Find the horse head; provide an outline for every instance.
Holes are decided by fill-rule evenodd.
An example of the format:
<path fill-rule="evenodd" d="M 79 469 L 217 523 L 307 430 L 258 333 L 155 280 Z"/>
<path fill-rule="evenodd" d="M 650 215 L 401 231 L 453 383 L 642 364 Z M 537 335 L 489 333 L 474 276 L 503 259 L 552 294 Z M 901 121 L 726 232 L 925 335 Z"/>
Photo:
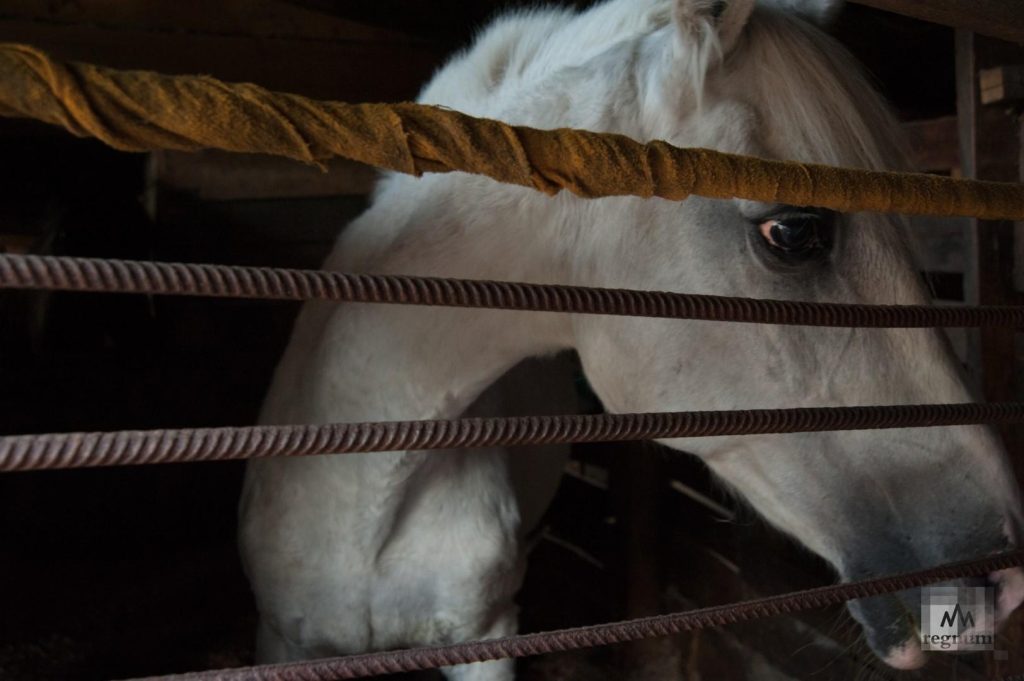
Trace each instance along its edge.
<path fill-rule="evenodd" d="M 905 166 L 894 120 L 842 47 L 805 19 L 828 17 L 836 3 L 675 0 L 667 23 L 605 62 L 625 63 L 629 49 L 636 56 L 619 81 L 608 84 L 604 106 L 615 107 L 619 130 L 643 139 L 664 139 L 683 147 L 704 147 L 765 157 L 878 169 L 899 169 Z M 961 427 L 666 440 L 664 445 L 695 453 L 764 517 L 830 562 L 845 580 L 882 575 L 995 553 L 1016 544 L 1020 515 L 1017 487 L 998 439 L 989 427 Z M 816 328 L 578 317 L 572 321 L 573 338 L 589 378 L 608 409 L 620 412 L 963 402 L 972 400 L 948 344 L 937 330 Z M 927 304 L 928 297 L 910 255 L 901 218 L 878 214 L 840 214 L 812 207 L 692 198 L 678 203 L 655 200 L 608 200 L 599 210 L 576 206 L 579 233 L 572 261 L 577 283 L 778 299 L 880 304 Z M 851 603 L 873 650 L 893 667 L 914 668 L 925 661 L 914 628 L 921 601 L 917 591 Z M 998 619 L 1004 619 L 1024 598 L 1024 574 L 1015 569 L 990 576 L 989 583 L 997 589 Z M 592 75 L 584 68 L 578 79 L 586 84 Z"/>
<path fill-rule="evenodd" d="M 311 303 L 303 310 L 264 407 L 263 422 L 291 423 L 456 417 L 507 369 L 526 358 L 573 347 L 605 408 L 617 412 L 969 402 L 957 360 L 937 330 L 841 329 L 476 310 Z M 897 123 L 842 47 L 813 24 L 833 16 L 838 3 L 798 0 L 606 0 L 581 13 L 551 9 L 517 13 L 498 20 L 434 76 L 420 100 L 539 128 L 574 127 L 765 157 L 878 169 L 904 168 Z M 477 176 L 456 173 L 415 178 L 390 174 L 380 182 L 371 208 L 344 231 L 326 269 L 664 290 L 777 299 L 879 304 L 926 304 L 928 297 L 913 263 L 900 217 L 877 214 L 838 214 L 818 208 L 738 200 L 551 197 Z M 260 657 L 272 660 L 509 634 L 516 629 L 511 597 L 519 583 L 517 538 L 528 515 L 513 502 L 505 466 L 525 458 L 492 451 L 441 455 L 416 452 L 251 462 L 242 505 L 241 544 L 262 616 Z M 767 520 L 831 563 L 844 580 L 883 575 L 996 553 L 1019 541 L 1020 501 L 1005 453 L 991 428 L 962 427 L 665 440 L 667 446 L 695 454 Z M 925 660 L 914 630 L 920 595 L 912 591 L 851 604 L 874 651 L 894 667 L 913 668 Z M 990 575 L 1002 620 L 1024 599 L 1024 572 L 1013 570 Z M 509 679 L 515 671 L 509 662 L 475 665 L 460 678 Z M 535 467 L 526 478 L 539 498 L 552 490 Z"/>

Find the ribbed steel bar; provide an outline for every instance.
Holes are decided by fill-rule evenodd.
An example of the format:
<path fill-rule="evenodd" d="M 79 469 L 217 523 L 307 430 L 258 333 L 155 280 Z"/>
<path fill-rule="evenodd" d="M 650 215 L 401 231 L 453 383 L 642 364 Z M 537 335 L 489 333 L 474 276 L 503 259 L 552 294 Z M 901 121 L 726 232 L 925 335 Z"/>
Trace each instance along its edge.
<path fill-rule="evenodd" d="M 631 441 L 653 439 L 844 430 L 858 430 L 1024 422 L 1024 403 L 911 405 L 620 414 L 505 417 L 304 425 L 265 426 L 0 436 L 0 472 L 49 469 L 246 459 L 276 456 L 293 456 L 589 442 Z"/>
<path fill-rule="evenodd" d="M 950 307 L 895 305 L 884 306 L 790 301 L 650 291 L 407 276 L 347 274 L 327 271 L 235 266 L 0 254 L 0 288 L 298 300 L 321 300 L 557 312 L 832 327 L 1024 327 L 1024 306 Z"/>
<path fill-rule="evenodd" d="M 1024 8 L 1019 0 L 973 0 L 966 2 L 959 0 L 852 0 L 854 3 L 914 18 L 957 28 L 966 28 L 981 34 L 998 38 L 1009 42 L 1024 43 Z"/>
<path fill-rule="evenodd" d="M 1024 564 L 1024 551 L 1014 552 L 902 574 L 801 591 L 721 606 L 613 623 L 442 646 L 383 652 L 303 662 L 189 673 L 178 675 L 150 677 L 147 681 L 332 681 L 419 670 L 498 659 L 524 657 L 658 637 L 843 603 L 848 600 L 895 592 L 928 584 L 981 575 Z"/>

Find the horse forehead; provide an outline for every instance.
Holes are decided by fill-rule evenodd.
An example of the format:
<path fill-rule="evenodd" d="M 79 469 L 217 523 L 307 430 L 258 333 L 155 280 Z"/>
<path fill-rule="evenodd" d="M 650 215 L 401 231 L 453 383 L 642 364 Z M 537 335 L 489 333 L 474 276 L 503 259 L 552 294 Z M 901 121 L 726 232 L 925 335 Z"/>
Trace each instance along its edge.
<path fill-rule="evenodd" d="M 666 117 L 665 125 L 678 127 L 674 134 L 658 135 L 655 130 L 652 137 L 661 137 L 682 146 L 700 146 L 732 153 L 764 156 L 766 151 L 759 142 L 759 118 L 755 106 L 749 102 L 731 98 L 714 101 L 706 101 L 700 108 L 682 117 L 679 111 L 670 109 L 661 114 Z"/>

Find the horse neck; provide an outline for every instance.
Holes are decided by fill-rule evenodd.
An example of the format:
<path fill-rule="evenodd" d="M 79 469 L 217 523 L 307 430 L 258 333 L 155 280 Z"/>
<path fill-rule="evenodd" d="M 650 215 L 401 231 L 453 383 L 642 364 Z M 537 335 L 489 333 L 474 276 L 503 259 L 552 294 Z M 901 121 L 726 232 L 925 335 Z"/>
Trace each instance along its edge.
<path fill-rule="evenodd" d="M 523 358 L 556 351 L 569 345 L 568 321 L 564 316 L 535 313 L 387 305 L 317 303 L 304 306 L 264 406 L 263 422 L 296 423 L 445 418 L 459 416 L 485 388 Z M 558 235 L 553 232 L 550 200 L 528 190 L 501 186 L 480 177 L 431 177 L 420 179 L 393 177 L 385 179 L 372 207 L 346 230 L 324 266 L 328 269 L 352 272 L 564 283 L 566 274 L 558 262 Z"/>

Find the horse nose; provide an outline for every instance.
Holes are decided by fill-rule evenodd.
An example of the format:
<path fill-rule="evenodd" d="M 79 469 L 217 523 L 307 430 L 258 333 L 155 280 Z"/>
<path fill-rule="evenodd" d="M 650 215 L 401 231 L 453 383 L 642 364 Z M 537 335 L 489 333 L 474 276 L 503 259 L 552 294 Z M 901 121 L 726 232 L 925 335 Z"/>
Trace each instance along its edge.
<path fill-rule="evenodd" d="M 988 583 L 996 589 L 995 596 L 996 622 L 997 626 L 1005 622 L 1018 606 L 1024 602 L 1024 571 L 1020 568 L 1010 568 L 994 572 L 988 575 Z"/>

